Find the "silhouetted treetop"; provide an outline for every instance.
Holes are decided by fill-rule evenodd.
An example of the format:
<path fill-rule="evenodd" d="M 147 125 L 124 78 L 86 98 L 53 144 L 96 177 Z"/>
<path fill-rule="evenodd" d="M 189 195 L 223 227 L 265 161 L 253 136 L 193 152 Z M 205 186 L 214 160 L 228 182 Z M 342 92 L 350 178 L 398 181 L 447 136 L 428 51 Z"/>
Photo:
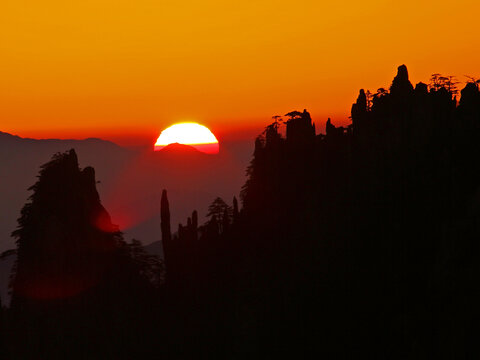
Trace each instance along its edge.
<path fill-rule="evenodd" d="M 127 244 L 128 252 L 132 260 L 134 268 L 141 276 L 150 281 L 155 287 L 159 287 L 164 283 L 165 279 L 165 269 L 163 261 L 156 255 L 149 254 L 145 249 L 145 248 L 139 240 L 133 239 Z"/>
<path fill-rule="evenodd" d="M 291 119 L 288 120 L 291 120 L 298 119 L 302 117 L 302 113 L 298 111 L 292 111 L 288 113 L 283 116 L 287 116 Z"/>
<path fill-rule="evenodd" d="M 207 217 L 212 218 L 216 218 L 214 219 L 218 222 L 222 221 L 223 218 L 225 213 L 227 214 L 230 219 L 233 215 L 233 211 L 232 207 L 227 204 L 222 198 L 218 197 L 214 199 L 214 200 L 209 206 L 208 208 Z"/>
<path fill-rule="evenodd" d="M 302 112 L 296 111 L 291 112 L 285 115 L 291 118 L 287 121 L 286 138 L 288 142 L 295 144 L 300 144 L 304 141 L 312 140 L 315 135 L 315 126 L 309 114 L 306 109 Z"/>

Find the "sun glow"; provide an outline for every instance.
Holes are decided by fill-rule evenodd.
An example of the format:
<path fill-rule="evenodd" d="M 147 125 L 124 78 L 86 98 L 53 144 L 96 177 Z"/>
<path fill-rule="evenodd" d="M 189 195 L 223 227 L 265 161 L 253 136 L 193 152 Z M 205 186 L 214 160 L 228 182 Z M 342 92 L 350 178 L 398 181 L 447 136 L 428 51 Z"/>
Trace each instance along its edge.
<path fill-rule="evenodd" d="M 178 143 L 178 144 L 189 145 L 202 152 L 210 154 L 215 154 L 219 152 L 219 146 L 218 141 L 213 133 L 205 126 L 191 122 L 175 124 L 162 131 L 155 144 L 155 151 L 161 150 L 168 145 Z"/>

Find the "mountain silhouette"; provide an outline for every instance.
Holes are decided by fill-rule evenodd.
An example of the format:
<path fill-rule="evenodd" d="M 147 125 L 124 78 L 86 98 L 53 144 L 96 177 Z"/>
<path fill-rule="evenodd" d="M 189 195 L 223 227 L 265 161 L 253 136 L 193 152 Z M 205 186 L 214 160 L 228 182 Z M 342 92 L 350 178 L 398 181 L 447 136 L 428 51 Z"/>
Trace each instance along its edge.
<path fill-rule="evenodd" d="M 96 187 L 94 168 L 79 169 L 76 153 L 72 150 L 62 155 L 56 155 L 51 162 L 43 166 L 38 182 L 31 188 L 34 192 L 29 203 L 23 209 L 18 228 L 13 234 L 18 240 L 18 253 L 16 274 L 13 287 L 14 293 L 13 306 L 16 306 L 16 297 L 41 298 L 71 297 L 96 286 L 102 279 L 103 274 L 94 272 L 104 270 L 103 265 L 95 264 L 95 261 L 108 263 L 107 258 L 98 261 L 94 256 L 106 256 L 118 246 L 118 227 L 112 223 L 109 215 L 101 204 Z M 88 256 L 89 262 L 75 262 L 83 256 Z M 55 253 L 43 254 L 51 249 L 57 249 Z M 99 270 L 88 271 L 100 265 Z M 55 263 L 62 262 L 61 266 Z M 32 261 L 31 256 L 37 260 Z"/>
<path fill-rule="evenodd" d="M 208 203 L 196 208 L 194 190 L 221 183 L 230 174 L 229 157 L 209 156 L 188 149 L 142 153 L 117 180 L 115 196 L 128 197 L 139 185 L 158 192 L 146 196 L 155 209 L 154 222 L 160 239 L 149 246 L 154 252 L 163 249 L 164 262 L 148 254 L 139 241 L 125 242 L 100 199 L 93 167 L 80 168 L 74 150 L 58 154 L 42 167 L 29 200 L 22 209 L 16 236 L 18 261 L 13 268 L 13 298 L 11 308 L 0 313 L 4 347 L 11 358 L 207 358 L 298 358 L 441 359 L 479 359 L 480 239 L 480 82 L 471 78 L 461 90 L 452 77 L 434 74 L 428 83 L 411 84 L 406 65 L 400 65 L 391 85 L 373 92 L 361 89 L 351 108 L 352 124 L 337 127 L 331 119 L 326 120 L 325 133 L 316 134 L 316 125 L 307 110 L 294 110 L 274 119 L 255 140 L 253 153 L 240 194 L 241 208 L 234 193 L 226 198 L 219 187 Z M 173 215 L 184 199 L 193 206 L 179 223 Z M 170 179 L 168 190 L 159 187 L 162 179 Z"/>
<path fill-rule="evenodd" d="M 406 66 L 402 64 L 388 90 L 381 88 L 375 94 L 361 89 L 352 109 L 352 125 L 336 126 L 328 118 L 325 134 L 315 134 L 315 125 L 307 111 L 293 111 L 275 119 L 256 140 L 254 153 L 241 194 L 243 208 L 236 217 L 217 215 L 198 228 L 193 225 L 193 215 L 179 225 L 176 235 L 163 230 L 167 273 L 166 288 L 177 317 L 191 309 L 199 309 L 181 324 L 171 323 L 170 328 L 209 345 L 197 345 L 192 354 L 202 353 L 207 348 L 220 357 L 243 354 L 257 358 L 311 357 L 344 359 L 359 358 L 477 358 L 480 354 L 477 342 L 478 330 L 480 287 L 475 279 L 479 277 L 480 197 L 480 96 L 479 83 L 471 81 L 464 86 L 458 102 L 456 85 L 450 78 L 434 74 L 429 84 L 411 85 Z M 176 205 L 165 192 L 161 212 L 166 214 Z M 169 216 L 162 216 L 161 227 L 170 230 Z M 215 333 L 212 342 L 204 333 Z"/>
<path fill-rule="evenodd" d="M 164 148 L 158 151 L 167 152 L 174 152 L 189 153 L 193 152 L 194 153 L 199 153 L 199 151 L 192 146 L 184 144 L 177 143 L 173 143 L 164 147 Z"/>
<path fill-rule="evenodd" d="M 0 206 L 0 252 L 12 248 L 13 244 L 10 234 L 15 228 L 16 219 L 21 208 L 27 199 L 28 195 L 27 189 L 34 183 L 39 167 L 54 154 L 75 148 L 85 162 L 94 164 L 99 170 L 97 174 L 101 181 L 108 184 L 116 178 L 124 166 L 133 156 L 132 152 L 108 141 L 96 139 L 76 140 L 64 140 L 48 139 L 44 140 L 26 139 L 5 133 L 0 133 L 0 161 L 2 168 L 0 195 L 3 200 Z"/>
<path fill-rule="evenodd" d="M 102 335 L 102 322 L 112 316 L 125 319 L 142 311 L 140 299 L 154 289 L 148 277 L 150 258 L 139 249 L 124 242 L 117 226 L 112 223 L 108 213 L 101 203 L 96 187 L 95 171 L 90 166 L 80 170 L 75 150 L 64 153 L 55 154 L 51 161 L 42 166 L 38 180 L 31 188 L 33 192 L 29 202 L 23 207 L 17 230 L 13 234 L 17 241 L 17 258 L 13 273 L 11 310 L 13 315 L 12 321 L 16 325 L 14 338 L 28 345 L 24 350 L 29 355 L 29 346 L 47 345 L 52 356 L 79 356 L 76 350 L 63 342 L 60 337 L 67 331 L 78 341 L 88 335 Z M 25 321 L 33 321 L 39 333 L 24 333 L 30 326 L 22 327 Z M 113 329 L 107 322 L 106 326 L 119 337 L 128 336 L 123 329 Z M 105 351 L 110 352 L 108 340 L 98 348 L 99 352 Z M 134 294 L 138 299 L 132 302 L 130 294 Z"/>
<path fill-rule="evenodd" d="M 2 165 L 0 195 L 3 200 L 0 204 L 0 252 L 13 248 L 13 239 L 9 236 L 15 228 L 19 211 L 29 196 L 27 190 L 34 182 L 39 167 L 55 153 L 75 149 L 82 163 L 94 166 L 99 181 L 98 190 L 115 220 L 128 237 L 139 239 L 146 244 L 159 240 L 155 217 L 157 208 L 152 200 L 155 196 L 160 197 L 159 188 L 168 187 L 172 194 L 182 205 L 172 211 L 172 218 L 178 222 L 191 212 L 189 202 L 193 200 L 193 206 L 206 209 L 212 198 L 219 194 L 224 196 L 236 191 L 241 186 L 244 169 L 251 154 L 252 146 L 249 141 L 224 143 L 222 153 L 211 157 L 194 149 L 188 148 L 184 151 L 152 152 L 152 145 L 147 148 L 125 148 L 108 141 L 98 139 L 68 140 L 44 139 L 40 140 L 23 138 L 5 133 L 0 133 L 0 161 Z M 207 172 L 217 173 L 217 177 L 212 177 L 201 168 L 205 162 Z M 179 178 L 183 172 L 188 174 L 188 179 Z M 188 172 L 189 162 L 196 163 Z M 184 188 L 176 187 L 175 184 L 185 184 Z"/>

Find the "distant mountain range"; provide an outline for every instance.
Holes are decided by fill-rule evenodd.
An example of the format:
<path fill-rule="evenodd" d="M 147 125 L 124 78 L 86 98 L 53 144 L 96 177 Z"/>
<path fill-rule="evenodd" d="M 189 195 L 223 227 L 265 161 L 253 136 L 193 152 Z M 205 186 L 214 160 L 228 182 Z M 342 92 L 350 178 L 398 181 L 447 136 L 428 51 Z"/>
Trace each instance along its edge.
<path fill-rule="evenodd" d="M 161 151 L 162 153 L 169 152 L 177 152 L 192 153 L 196 153 L 200 152 L 196 148 L 189 145 L 181 144 L 177 143 L 173 143 L 166 146 L 162 149 L 160 150 L 155 150 L 157 151 Z"/>
<path fill-rule="evenodd" d="M 26 202 L 30 193 L 27 189 L 34 184 L 41 165 L 49 161 L 53 154 L 75 148 L 81 167 L 94 166 L 99 183 L 97 187 L 103 204 L 110 213 L 114 222 L 124 231 L 126 240 L 135 238 L 147 244 L 160 240 L 159 208 L 161 190 L 167 187 L 172 203 L 172 225 L 184 221 L 193 209 L 197 209 L 201 220 L 205 215 L 208 205 L 217 196 L 221 196 L 229 203 L 238 192 L 243 184 L 245 171 L 253 150 L 251 141 L 222 143 L 219 155 L 206 155 L 186 145 L 173 144 L 162 151 L 154 152 L 153 147 L 132 149 L 119 146 L 112 142 L 94 138 L 79 140 L 46 139 L 42 140 L 23 138 L 0 131 L 0 252 L 14 247 L 14 240 L 9 236 L 15 228 L 22 207 Z"/>

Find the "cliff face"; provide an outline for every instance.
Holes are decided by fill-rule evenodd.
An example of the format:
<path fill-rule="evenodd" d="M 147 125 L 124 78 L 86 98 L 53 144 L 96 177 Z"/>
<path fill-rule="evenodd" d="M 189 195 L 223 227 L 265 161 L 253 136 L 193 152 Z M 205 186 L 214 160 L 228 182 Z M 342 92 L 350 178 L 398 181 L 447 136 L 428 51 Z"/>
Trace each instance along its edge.
<path fill-rule="evenodd" d="M 0 177 L 0 252 L 14 248 L 15 241 L 10 235 L 16 227 L 18 215 L 30 193 L 26 191 L 37 179 L 39 167 L 51 158 L 52 154 L 65 151 L 74 148 L 82 163 L 94 166 L 97 171 L 97 177 L 102 180 L 103 198 L 104 203 L 108 205 L 110 211 L 114 214 L 115 209 L 110 205 L 109 194 L 105 189 L 111 189 L 126 163 L 136 156 L 135 151 L 121 147 L 113 143 L 98 139 L 71 140 L 45 139 L 39 140 L 20 137 L 0 132 L 0 162 L 2 166 L 2 171 Z"/>
<path fill-rule="evenodd" d="M 11 341 L 10 348 L 21 358 L 90 358 L 94 353 L 97 358 L 121 358 L 132 342 L 138 344 L 137 333 L 130 328 L 147 318 L 143 313 L 144 309 L 149 309 L 152 287 L 150 280 L 158 276 L 160 269 L 157 261 L 146 254 L 139 242 L 125 243 L 119 230 L 111 221 L 109 214 L 102 205 L 96 187 L 94 168 L 79 169 L 76 151 L 69 152 L 56 154 L 53 159 L 42 167 L 36 184 L 31 187 L 33 194 L 22 210 L 18 228 L 13 234 L 17 241 L 17 262 L 14 267 L 12 285 L 11 314 L 9 328 Z"/>
<path fill-rule="evenodd" d="M 113 266 L 115 254 L 121 246 L 122 242 L 116 226 L 112 224 L 109 214 L 101 204 L 96 185 L 94 169 L 89 167 L 80 171 L 75 150 L 55 155 L 51 161 L 43 166 L 37 182 L 31 189 L 35 193 L 30 197 L 31 202 L 24 206 L 19 222 L 19 228 L 12 234 L 17 238 L 18 258 L 16 273 L 13 283 L 13 296 L 12 305 L 21 298 L 32 299 L 58 299 L 77 295 L 100 284 L 104 280 Z"/>

